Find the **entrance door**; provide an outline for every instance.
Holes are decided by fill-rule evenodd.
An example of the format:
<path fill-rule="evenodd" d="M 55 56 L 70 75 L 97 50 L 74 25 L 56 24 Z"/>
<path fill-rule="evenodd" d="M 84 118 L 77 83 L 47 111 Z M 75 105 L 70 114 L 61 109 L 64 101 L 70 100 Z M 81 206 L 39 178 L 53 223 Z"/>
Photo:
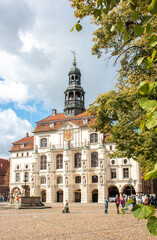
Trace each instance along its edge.
<path fill-rule="evenodd" d="M 92 202 L 98 202 L 98 190 L 93 190 L 92 195 Z"/>
<path fill-rule="evenodd" d="M 63 202 L 63 191 L 58 191 L 57 194 L 57 202 Z"/>
<path fill-rule="evenodd" d="M 81 190 L 77 190 L 76 192 L 75 190 L 75 202 L 81 202 Z"/>
<path fill-rule="evenodd" d="M 42 202 L 46 202 L 46 190 L 45 190 L 41 192 L 41 198 Z"/>

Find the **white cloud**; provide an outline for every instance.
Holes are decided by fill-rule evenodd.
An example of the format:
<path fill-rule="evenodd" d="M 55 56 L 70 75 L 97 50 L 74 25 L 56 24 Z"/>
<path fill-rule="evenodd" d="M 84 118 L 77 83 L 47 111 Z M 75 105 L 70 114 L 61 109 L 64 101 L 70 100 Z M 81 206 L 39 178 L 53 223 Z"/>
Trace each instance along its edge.
<path fill-rule="evenodd" d="M 23 138 L 26 134 L 26 132 L 30 132 L 31 130 L 31 124 L 26 120 L 24 120 L 18 117 L 15 112 L 11 109 L 6 109 L 8 110 L 0 110 L 0 129 L 1 137 L 0 154 L 1 158 L 9 158 L 9 154 L 10 155 L 8 151 L 11 149 L 12 145 L 12 143 L 18 140 Z"/>

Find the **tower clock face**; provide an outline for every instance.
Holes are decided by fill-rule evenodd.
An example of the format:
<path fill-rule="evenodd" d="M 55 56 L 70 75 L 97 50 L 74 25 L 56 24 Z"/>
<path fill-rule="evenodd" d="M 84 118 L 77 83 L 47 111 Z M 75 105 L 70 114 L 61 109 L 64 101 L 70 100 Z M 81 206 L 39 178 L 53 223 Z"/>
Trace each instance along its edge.
<path fill-rule="evenodd" d="M 69 141 L 73 139 L 73 131 L 71 130 L 65 130 L 64 133 L 64 139 L 65 141 Z"/>

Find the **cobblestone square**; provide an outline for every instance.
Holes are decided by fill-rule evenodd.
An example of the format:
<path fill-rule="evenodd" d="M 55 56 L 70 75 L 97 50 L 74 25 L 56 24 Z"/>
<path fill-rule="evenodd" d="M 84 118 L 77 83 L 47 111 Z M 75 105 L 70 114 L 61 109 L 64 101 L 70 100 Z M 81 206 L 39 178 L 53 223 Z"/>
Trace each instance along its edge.
<path fill-rule="evenodd" d="M 116 213 L 116 208 L 114 203 L 110 203 L 109 208 L 108 214 L 104 214 L 104 204 L 84 204 L 76 203 L 70 204 L 70 214 L 61 214 L 62 204 L 58 203 L 52 205 L 51 204 L 52 208 L 42 209 L 19 209 L 21 210 L 9 209 L 10 208 L 0 206 L 0 217 L 1 221 L 0 228 L 0 239 L 3 240 L 33 239 L 44 240 L 50 239 L 59 240 L 80 240 L 84 239 L 89 240 L 93 240 L 97 239 L 101 240 L 105 239 L 112 240 L 128 239 L 129 240 L 142 240 L 157 239 L 156 237 L 152 237 L 150 236 L 146 226 L 147 220 L 139 220 L 135 219 L 129 211 L 123 216 Z"/>

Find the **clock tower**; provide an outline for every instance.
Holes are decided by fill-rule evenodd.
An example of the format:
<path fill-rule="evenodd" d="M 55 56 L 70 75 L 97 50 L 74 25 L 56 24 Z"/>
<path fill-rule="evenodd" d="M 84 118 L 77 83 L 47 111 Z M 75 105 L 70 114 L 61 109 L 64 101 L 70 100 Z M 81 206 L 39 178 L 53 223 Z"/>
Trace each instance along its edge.
<path fill-rule="evenodd" d="M 77 115 L 81 113 L 85 110 L 84 103 L 84 97 L 85 93 L 82 87 L 81 86 L 81 74 L 80 70 L 75 66 L 77 65 L 75 55 L 73 65 L 69 72 L 68 77 L 69 75 L 69 85 L 64 93 L 65 95 L 65 102 L 64 111 L 67 117 L 72 117 Z"/>

